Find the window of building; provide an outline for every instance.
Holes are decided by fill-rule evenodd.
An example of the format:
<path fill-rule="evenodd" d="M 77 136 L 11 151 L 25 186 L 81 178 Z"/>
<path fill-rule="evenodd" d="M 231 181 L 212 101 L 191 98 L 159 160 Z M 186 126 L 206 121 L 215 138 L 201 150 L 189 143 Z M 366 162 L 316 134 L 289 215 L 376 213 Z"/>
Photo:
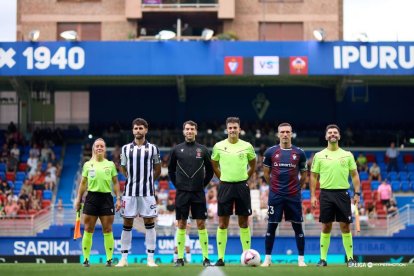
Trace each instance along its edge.
<path fill-rule="evenodd" d="M 73 30 L 77 32 L 79 37 L 79 40 L 83 41 L 92 40 L 101 40 L 101 23 L 99 22 L 76 23 L 72 22 L 65 22 L 63 23 L 58 23 L 57 30 L 57 40 L 64 40 L 60 37 L 60 33 L 64 31 Z"/>
<path fill-rule="evenodd" d="M 280 41 L 300 41 L 304 40 L 303 22 L 260 22 L 259 29 L 259 39 L 265 41 L 271 41 L 275 40 Z"/>

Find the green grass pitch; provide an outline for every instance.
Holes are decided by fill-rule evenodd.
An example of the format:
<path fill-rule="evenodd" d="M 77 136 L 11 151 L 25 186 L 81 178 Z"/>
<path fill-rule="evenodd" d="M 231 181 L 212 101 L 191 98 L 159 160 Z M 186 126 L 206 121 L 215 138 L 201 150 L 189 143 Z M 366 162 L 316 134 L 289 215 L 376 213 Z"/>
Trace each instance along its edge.
<path fill-rule="evenodd" d="M 34 276 L 38 275 L 47 276 L 53 275 L 58 276 L 63 276 L 68 275 L 72 276 L 85 275 L 135 275 L 146 276 L 155 275 L 159 276 L 168 275 L 178 275 L 182 276 L 186 275 L 203 276 L 224 276 L 228 275 L 243 276 L 257 276 L 264 275 L 285 276 L 290 274 L 303 276 L 312 275 L 316 275 L 320 276 L 325 275 L 343 276 L 358 275 L 370 276 L 383 275 L 396 275 L 400 276 L 407 275 L 414 276 L 414 264 L 410 264 L 402 267 L 397 267 L 349 268 L 344 265 L 331 265 L 327 267 L 320 268 L 313 265 L 306 267 L 299 267 L 292 265 L 275 265 L 266 268 L 258 267 L 245 267 L 238 265 L 229 265 L 220 268 L 214 267 L 204 268 L 200 265 L 187 265 L 183 267 L 176 268 L 171 265 L 161 265 L 156 268 L 150 268 L 144 265 L 131 265 L 127 267 L 121 268 L 114 267 L 108 268 L 101 264 L 97 265 L 92 265 L 88 268 L 84 268 L 79 264 L 21 264 L 0 264 L 0 275 L 8 276 L 11 275 L 25 275 Z"/>

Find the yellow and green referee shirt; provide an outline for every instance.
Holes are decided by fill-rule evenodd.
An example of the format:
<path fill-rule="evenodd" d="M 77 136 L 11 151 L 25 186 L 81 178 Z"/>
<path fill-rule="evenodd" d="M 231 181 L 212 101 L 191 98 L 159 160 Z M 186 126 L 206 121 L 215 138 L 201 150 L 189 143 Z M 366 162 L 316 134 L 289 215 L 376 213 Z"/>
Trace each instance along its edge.
<path fill-rule="evenodd" d="M 248 175 L 247 170 L 248 162 L 257 157 L 256 156 L 253 146 L 249 143 L 240 139 L 239 139 L 237 143 L 233 144 L 228 141 L 228 138 L 219 142 L 214 145 L 212 154 L 211 159 L 215 161 L 219 162 L 221 174 L 220 180 L 226 182 L 237 182 L 244 181 L 248 179 Z"/>
<path fill-rule="evenodd" d="M 117 175 L 117 171 L 115 166 L 113 162 L 106 159 L 102 160 L 104 161 L 99 162 L 92 160 L 86 162 L 83 167 L 82 174 L 83 177 L 87 177 L 88 181 L 88 191 L 95 192 L 108 193 L 112 192 L 111 182 L 112 184 L 112 178 Z"/>
<path fill-rule="evenodd" d="M 356 163 L 353 154 L 340 148 L 334 151 L 331 151 L 326 148 L 326 149 L 316 153 L 313 159 L 311 170 L 311 172 L 321 175 L 319 180 L 321 189 L 349 189 L 350 185 L 348 181 L 349 172 L 357 169 Z"/>

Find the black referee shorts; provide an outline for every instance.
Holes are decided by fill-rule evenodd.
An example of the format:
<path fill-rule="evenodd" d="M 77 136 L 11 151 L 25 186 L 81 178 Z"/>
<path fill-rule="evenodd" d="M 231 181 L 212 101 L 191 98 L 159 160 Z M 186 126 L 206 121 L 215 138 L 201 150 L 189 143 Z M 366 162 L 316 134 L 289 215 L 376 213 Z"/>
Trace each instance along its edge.
<path fill-rule="evenodd" d="M 321 189 L 320 198 L 320 216 L 319 221 L 322 223 L 329 223 L 334 221 L 348 223 L 352 223 L 351 200 L 349 194 L 347 190 L 337 189 Z"/>
<path fill-rule="evenodd" d="M 233 214 L 233 209 L 235 209 L 235 214 L 241 216 L 250 216 L 252 213 L 251 207 L 251 203 L 250 190 L 248 186 L 247 181 L 242 181 L 240 182 L 220 182 L 218 189 L 218 216 L 229 216 Z"/>
<path fill-rule="evenodd" d="M 92 192 L 88 191 L 84 205 L 83 209 L 83 213 L 88 215 L 95 216 L 107 216 L 114 215 L 115 213 L 114 202 L 113 197 L 110 193 Z"/>
<path fill-rule="evenodd" d="M 206 200 L 204 191 L 182 191 L 178 190 L 176 194 L 175 204 L 176 206 L 176 220 L 184 220 L 188 219 L 190 211 L 191 209 L 191 219 L 199 219 L 206 220 L 207 216 Z"/>

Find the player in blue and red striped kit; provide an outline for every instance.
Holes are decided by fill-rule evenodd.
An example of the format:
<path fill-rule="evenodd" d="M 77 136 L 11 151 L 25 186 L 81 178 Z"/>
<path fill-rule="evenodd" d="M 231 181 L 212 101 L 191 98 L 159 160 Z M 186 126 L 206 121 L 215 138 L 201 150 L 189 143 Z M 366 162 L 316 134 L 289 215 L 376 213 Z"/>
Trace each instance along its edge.
<path fill-rule="evenodd" d="M 285 221 L 290 221 L 294 230 L 298 252 L 298 266 L 306 266 L 304 259 L 304 235 L 302 227 L 303 218 L 302 213 L 301 188 L 304 183 L 307 169 L 306 161 L 306 156 L 303 150 L 291 144 L 292 134 L 292 126 L 288 123 L 283 123 L 278 126 L 278 136 L 280 143 L 266 150 L 263 161 L 264 167 L 264 177 L 267 183 L 270 183 L 268 205 L 268 227 L 265 239 L 265 245 L 266 255 L 265 260 L 262 266 L 271 266 L 271 257 L 277 226 L 281 221 L 284 213 Z"/>

